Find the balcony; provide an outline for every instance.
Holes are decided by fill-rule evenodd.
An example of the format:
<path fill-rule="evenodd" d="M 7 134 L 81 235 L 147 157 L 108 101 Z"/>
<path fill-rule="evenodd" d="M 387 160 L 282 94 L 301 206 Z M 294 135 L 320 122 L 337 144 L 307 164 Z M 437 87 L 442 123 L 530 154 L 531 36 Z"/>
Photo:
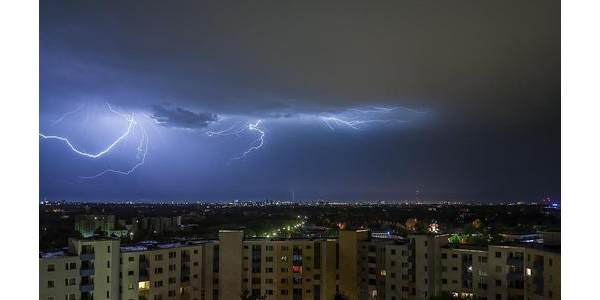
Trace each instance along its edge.
<path fill-rule="evenodd" d="M 94 300 L 93 294 L 86 293 L 82 293 L 80 300 Z"/>
<path fill-rule="evenodd" d="M 149 273 L 147 272 L 140 272 L 139 275 L 139 281 L 141 282 L 145 281 L 149 281 Z"/>
<path fill-rule="evenodd" d="M 87 261 L 94 260 L 95 258 L 95 253 L 91 252 L 87 253 L 83 253 L 83 251 L 80 255 L 80 259 L 83 261 Z"/>
<path fill-rule="evenodd" d="M 544 270 L 544 264 L 543 260 L 536 260 L 535 262 L 534 260 L 533 266 L 534 270 L 536 270 L 538 272 L 543 272 Z"/>
<path fill-rule="evenodd" d="M 80 286 L 80 290 L 82 293 L 91 292 L 94 290 L 94 285 L 90 283 L 82 283 Z"/>
<path fill-rule="evenodd" d="M 524 274 L 519 272 L 508 272 L 507 275 L 507 279 L 510 281 L 523 281 L 524 279 Z"/>
<path fill-rule="evenodd" d="M 522 257 L 521 258 L 517 257 L 511 257 L 507 258 L 507 265 L 518 266 L 522 267 L 524 263 L 524 261 Z"/>
<path fill-rule="evenodd" d="M 139 267 L 142 268 L 148 268 L 149 266 L 149 261 L 147 260 L 140 260 L 139 263 Z"/>
<path fill-rule="evenodd" d="M 94 268 L 86 267 L 82 267 L 80 270 L 80 276 L 84 277 L 87 276 L 93 276 L 95 274 L 95 270 Z"/>
<path fill-rule="evenodd" d="M 185 266 L 184 265 L 181 269 L 181 274 L 184 275 L 189 275 L 190 273 L 190 268 Z"/>

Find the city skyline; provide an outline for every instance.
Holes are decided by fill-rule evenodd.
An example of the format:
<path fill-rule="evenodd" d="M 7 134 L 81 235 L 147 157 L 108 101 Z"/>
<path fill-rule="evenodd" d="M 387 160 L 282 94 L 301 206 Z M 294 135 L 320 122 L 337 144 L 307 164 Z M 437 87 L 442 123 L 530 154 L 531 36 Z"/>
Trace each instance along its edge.
<path fill-rule="evenodd" d="M 40 3 L 40 154 L 39 199 L 78 201 L 217 201 L 278 199 L 348 201 L 373 200 L 415 201 L 417 190 L 422 201 L 502 202 L 535 201 L 548 197 L 560 200 L 560 9 L 559 1 L 497 2 L 472 2 L 463 4 L 386 2 L 375 5 L 354 3 L 343 6 L 311 3 L 256 5 L 250 3 L 170 4 L 167 9 L 161 6 L 117 2 L 85 3 Z"/>

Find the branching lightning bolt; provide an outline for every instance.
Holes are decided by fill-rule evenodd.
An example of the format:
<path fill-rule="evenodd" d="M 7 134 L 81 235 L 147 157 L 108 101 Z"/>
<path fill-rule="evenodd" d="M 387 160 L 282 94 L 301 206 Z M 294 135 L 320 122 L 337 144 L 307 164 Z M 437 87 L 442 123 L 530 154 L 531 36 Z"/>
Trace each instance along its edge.
<path fill-rule="evenodd" d="M 133 127 L 133 126 L 137 124 L 134 119 L 133 115 L 129 115 L 121 113 L 115 110 L 107 103 L 109 110 L 125 118 L 128 122 L 128 126 L 126 131 L 105 149 L 97 153 L 90 153 L 80 150 L 73 145 L 68 139 L 63 137 L 51 135 L 45 135 L 39 132 L 39 136 L 45 139 L 54 139 L 62 141 L 68 145 L 71 149 L 75 153 L 85 157 L 93 158 L 97 158 L 107 153 L 129 135 Z"/>
<path fill-rule="evenodd" d="M 136 158 L 139 159 L 141 154 L 141 161 L 139 162 L 129 169 L 125 171 L 110 169 L 105 170 L 95 175 L 91 176 L 84 176 L 78 178 L 81 180 L 86 180 L 95 179 L 101 176 L 109 173 L 123 175 L 128 175 L 135 171 L 138 167 L 142 166 L 145 162 L 148 149 L 148 135 L 144 127 L 140 126 L 142 134 L 139 145 L 137 148 L 137 153 Z"/>
<path fill-rule="evenodd" d="M 61 117 L 56 120 L 52 121 L 50 126 L 54 126 L 70 115 L 74 114 L 83 108 L 84 105 L 81 105 L 76 109 L 72 111 L 67 112 L 61 116 Z"/>
<path fill-rule="evenodd" d="M 249 149 L 244 152 L 241 156 L 232 158 L 230 162 L 234 160 L 243 160 L 247 155 L 253 151 L 260 149 L 263 145 L 264 144 L 264 140 L 265 132 L 259 128 L 258 129 L 259 124 L 260 126 L 261 120 L 259 120 L 254 123 L 255 124 L 249 123 L 247 128 L 248 130 L 257 131 L 259 134 L 259 138 L 254 141 Z"/>
<path fill-rule="evenodd" d="M 226 136 L 233 135 L 238 136 L 244 131 L 248 129 L 249 129 L 249 124 L 244 124 L 246 125 L 242 126 L 241 127 L 239 122 L 237 122 L 230 127 L 226 129 L 218 131 L 207 131 L 206 133 L 209 137 L 216 136 Z"/>
<path fill-rule="evenodd" d="M 394 119 L 380 119 L 358 120 L 345 120 L 335 117 L 320 117 L 333 132 L 335 129 L 331 123 L 334 123 L 338 125 L 344 125 L 356 130 L 358 130 L 364 127 L 364 125 L 371 123 L 382 123 L 393 122 L 404 123 L 405 121 Z"/>

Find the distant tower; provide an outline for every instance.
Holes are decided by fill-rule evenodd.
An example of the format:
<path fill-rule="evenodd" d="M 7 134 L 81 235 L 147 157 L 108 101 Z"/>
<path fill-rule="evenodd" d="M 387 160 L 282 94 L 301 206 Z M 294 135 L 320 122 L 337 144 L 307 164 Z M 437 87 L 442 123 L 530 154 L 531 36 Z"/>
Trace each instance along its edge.
<path fill-rule="evenodd" d="M 416 193 L 416 202 L 419 203 L 421 202 L 420 193 L 419 189 L 417 189 L 415 193 Z"/>

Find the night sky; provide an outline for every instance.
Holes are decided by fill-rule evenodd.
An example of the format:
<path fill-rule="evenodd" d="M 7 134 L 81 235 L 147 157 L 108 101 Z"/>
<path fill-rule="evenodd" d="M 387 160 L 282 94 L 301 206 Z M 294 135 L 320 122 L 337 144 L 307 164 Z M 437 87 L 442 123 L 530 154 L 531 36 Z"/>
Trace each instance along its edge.
<path fill-rule="evenodd" d="M 535 201 L 545 197 L 560 199 L 560 1 L 294 1 L 216 1 L 202 4 L 194 1 L 40 1 L 40 134 L 68 139 L 73 149 L 62 139 L 40 137 L 40 199 L 80 201 L 215 201 L 276 199 L 301 201 L 414 200 L 417 189 L 423 201 Z"/>

